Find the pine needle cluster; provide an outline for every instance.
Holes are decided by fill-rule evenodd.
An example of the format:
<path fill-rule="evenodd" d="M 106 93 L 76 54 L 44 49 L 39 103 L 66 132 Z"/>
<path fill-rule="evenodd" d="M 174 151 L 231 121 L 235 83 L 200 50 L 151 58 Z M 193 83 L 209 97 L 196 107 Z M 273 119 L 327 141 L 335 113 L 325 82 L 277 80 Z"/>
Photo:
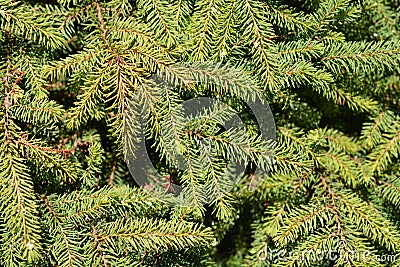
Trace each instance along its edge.
<path fill-rule="evenodd" d="M 0 266 L 333 266 L 397 266 L 400 261 L 400 112 L 400 2 L 396 0 L 309 0 L 303 1 L 241 0 L 97 0 L 21 1 L 0 0 Z M 127 168 L 125 151 L 132 149 L 133 140 L 139 131 L 145 131 L 150 158 L 160 174 L 184 187 L 192 205 L 171 207 L 167 195 L 138 187 Z M 224 105 L 218 105 L 187 118 L 175 110 L 183 101 L 200 96 L 212 97 L 230 106 L 245 123 L 245 128 L 224 130 L 220 123 L 231 118 Z M 245 102 L 260 95 L 269 102 L 276 122 L 277 140 L 268 143 L 261 138 L 257 122 Z M 368 252 L 369 258 L 316 259 L 289 257 L 282 261 L 259 253 L 271 250 L 338 250 Z M 230 161 L 251 162 L 233 189 L 226 172 Z M 151 75 L 160 75 L 170 86 L 166 88 L 150 82 Z M 186 169 L 176 168 L 174 161 L 179 154 L 185 157 Z M 398 261 L 379 261 L 379 255 L 398 255 Z M 211 194 L 219 196 L 205 206 L 204 199 Z M 137 117 L 140 112 L 149 118 L 143 125 Z M 256 177 L 254 166 L 264 170 L 262 177 Z M 256 189 L 251 186 L 254 179 L 262 182 Z"/>

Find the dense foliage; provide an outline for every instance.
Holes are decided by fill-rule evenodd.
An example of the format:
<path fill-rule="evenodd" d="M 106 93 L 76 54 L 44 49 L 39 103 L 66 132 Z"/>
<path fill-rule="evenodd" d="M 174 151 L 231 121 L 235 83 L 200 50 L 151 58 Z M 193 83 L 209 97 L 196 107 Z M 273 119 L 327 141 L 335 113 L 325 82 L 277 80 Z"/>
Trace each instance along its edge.
<path fill-rule="evenodd" d="M 374 0 L 360 1 L 338 0 L 277 1 L 267 0 L 68 0 L 24 1 L 0 0 L 0 266 L 269 266 L 273 264 L 295 266 L 394 266 L 400 262 L 378 261 L 376 255 L 397 255 L 400 250 L 400 119 L 399 115 L 400 73 L 400 2 L 396 0 Z M 144 128 L 146 132 L 150 157 L 160 173 L 189 189 L 191 206 L 170 206 L 165 195 L 138 187 L 127 168 L 124 151 L 132 149 L 130 139 Z M 216 106 L 190 118 L 190 122 L 174 110 L 182 101 L 198 96 L 217 98 L 232 107 L 245 123 L 246 128 L 223 130 L 220 124 L 229 117 L 222 106 Z M 260 94 L 266 98 L 274 114 L 278 137 L 275 143 L 260 139 L 257 124 L 245 100 Z M 290 257 L 284 261 L 264 255 L 267 249 L 305 251 L 314 250 L 367 251 L 370 258 L 315 259 Z M 220 190 L 218 198 L 206 205 L 201 204 L 203 196 L 228 182 L 224 174 L 230 158 L 251 163 L 233 190 Z M 171 86 L 166 88 L 147 81 L 152 74 L 160 74 Z M 179 153 L 185 156 L 188 168 L 180 170 L 172 163 Z M 140 107 L 150 118 L 143 127 L 138 121 L 136 109 Z M 255 177 L 254 165 L 269 171 L 261 177 Z M 206 192 L 199 193 L 196 189 L 199 183 L 205 184 Z M 254 178 L 262 182 L 254 191 L 252 185 Z M 182 68 L 181 62 L 191 62 L 190 68 Z M 272 146 L 276 152 L 271 161 Z M 243 77 L 255 84 L 244 83 Z M 238 78 L 236 70 L 245 75 Z"/>

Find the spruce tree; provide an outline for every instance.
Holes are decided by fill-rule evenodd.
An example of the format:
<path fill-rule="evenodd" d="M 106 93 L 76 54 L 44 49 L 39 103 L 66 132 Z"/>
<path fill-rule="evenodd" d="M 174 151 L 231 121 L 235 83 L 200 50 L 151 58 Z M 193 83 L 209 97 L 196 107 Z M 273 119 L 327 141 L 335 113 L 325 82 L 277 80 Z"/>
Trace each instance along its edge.
<path fill-rule="evenodd" d="M 0 1 L 0 266 L 334 266 L 398 266 L 400 261 L 400 161 L 400 99 L 400 2 L 396 0 L 309 0 L 303 1 L 241 0 L 96 0 Z M 129 165 L 139 132 L 144 132 L 149 156 L 157 171 L 169 181 L 182 185 L 187 205 L 171 205 L 172 194 L 139 186 Z M 269 104 L 276 124 L 277 140 L 262 138 L 259 125 L 247 102 L 262 96 Z M 219 103 L 187 118 L 178 111 L 184 101 L 198 97 L 216 98 Z M 348 252 L 367 252 L 368 257 L 301 257 L 303 251 L 330 251 L 343 256 Z M 229 166 L 230 161 L 243 163 L 246 169 L 232 188 Z M 225 129 L 221 125 L 232 118 L 232 112 L 240 118 L 244 127 Z M 175 161 L 180 157 L 184 158 L 185 168 L 178 168 Z M 382 255 L 394 255 L 396 260 L 379 260 Z M 288 251 L 300 251 L 300 257 L 289 257 Z M 155 75 L 169 86 L 155 82 Z M 148 120 L 143 123 L 139 118 L 141 114 Z M 211 195 L 217 196 L 209 201 L 204 200 Z"/>

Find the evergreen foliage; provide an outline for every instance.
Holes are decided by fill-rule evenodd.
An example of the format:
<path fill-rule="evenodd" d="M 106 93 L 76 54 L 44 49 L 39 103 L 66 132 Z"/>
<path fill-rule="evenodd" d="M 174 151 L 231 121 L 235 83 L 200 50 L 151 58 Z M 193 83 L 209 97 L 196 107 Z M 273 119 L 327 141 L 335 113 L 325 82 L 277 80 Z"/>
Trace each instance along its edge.
<path fill-rule="evenodd" d="M 317 0 L 297 1 L 247 0 L 96 0 L 22 1 L 0 0 L 0 266 L 316 266 L 397 266 L 400 260 L 393 262 L 376 261 L 376 255 L 398 255 L 400 248 L 400 112 L 400 2 L 396 0 Z M 170 197 L 137 186 L 127 168 L 125 151 L 133 148 L 135 135 L 143 129 L 146 133 L 151 160 L 167 179 L 183 185 L 191 205 L 170 207 Z M 338 250 L 342 251 L 368 251 L 371 260 L 288 258 L 284 261 L 262 257 L 266 248 L 303 251 L 314 250 Z M 223 105 L 206 109 L 187 120 L 177 108 L 182 101 L 200 96 L 210 96 L 230 105 L 245 123 L 245 128 L 223 130 L 220 125 L 231 117 Z M 245 102 L 261 94 L 270 104 L 276 122 L 278 135 L 276 142 L 266 142 L 260 136 L 256 122 Z M 250 167 L 231 191 L 231 180 L 225 173 L 229 159 L 251 163 L 266 171 L 261 178 Z M 148 81 L 155 73 L 175 88 L 166 88 Z M 176 169 L 174 159 L 182 154 L 187 163 L 184 170 Z M 142 126 L 137 117 L 141 111 L 150 119 Z M 209 204 L 202 205 L 208 195 L 219 196 Z M 252 185 L 253 180 L 263 181 L 256 189 Z"/>

